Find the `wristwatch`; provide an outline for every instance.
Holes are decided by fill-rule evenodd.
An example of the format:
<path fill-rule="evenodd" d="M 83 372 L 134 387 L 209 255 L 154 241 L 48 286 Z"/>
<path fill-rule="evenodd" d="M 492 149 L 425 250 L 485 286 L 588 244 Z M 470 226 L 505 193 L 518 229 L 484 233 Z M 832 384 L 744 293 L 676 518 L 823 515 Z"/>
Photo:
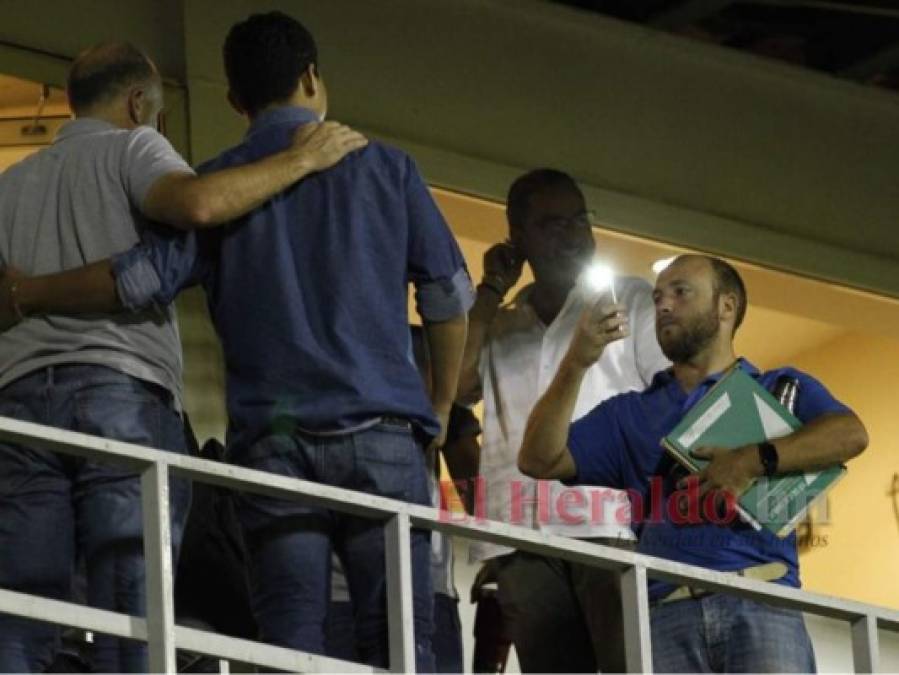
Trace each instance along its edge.
<path fill-rule="evenodd" d="M 760 462 L 763 468 L 764 475 L 768 477 L 775 475 L 777 471 L 779 456 L 776 447 L 768 441 L 764 441 L 757 444 Z"/>

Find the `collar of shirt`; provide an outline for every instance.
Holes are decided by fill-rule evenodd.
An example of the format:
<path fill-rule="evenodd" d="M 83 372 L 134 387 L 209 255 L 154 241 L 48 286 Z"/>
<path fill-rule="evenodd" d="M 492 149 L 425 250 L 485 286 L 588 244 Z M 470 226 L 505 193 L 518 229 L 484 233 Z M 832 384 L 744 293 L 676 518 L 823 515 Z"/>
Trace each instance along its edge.
<path fill-rule="evenodd" d="M 278 106 L 264 111 L 255 117 L 251 123 L 246 133 L 247 139 L 272 127 L 288 124 L 296 125 L 319 121 L 318 115 L 310 109 L 297 106 Z"/>
<path fill-rule="evenodd" d="M 540 319 L 531 303 L 530 298 L 535 288 L 535 284 L 531 283 L 520 290 L 515 296 L 509 307 L 514 310 L 518 316 L 546 331 L 561 323 L 566 316 L 575 311 L 579 313 L 582 309 L 583 301 L 581 294 L 577 292 L 577 287 L 572 287 L 561 309 L 551 324 L 547 325 Z"/>
<path fill-rule="evenodd" d="M 666 388 L 674 400 L 681 402 L 684 411 L 688 410 L 693 405 L 715 384 L 720 380 L 726 371 L 720 371 L 709 375 L 689 394 L 684 392 L 674 375 L 673 367 L 657 372 L 646 392 L 662 388 Z M 743 357 L 738 357 L 737 364 L 739 368 L 754 378 L 758 378 L 761 373 L 756 366 Z"/>
<path fill-rule="evenodd" d="M 85 118 L 77 118 L 65 123 L 58 132 L 53 142 L 56 143 L 71 137 L 87 134 L 100 133 L 119 129 L 124 131 L 128 131 L 117 127 L 111 123 L 97 118 L 83 117 Z"/>

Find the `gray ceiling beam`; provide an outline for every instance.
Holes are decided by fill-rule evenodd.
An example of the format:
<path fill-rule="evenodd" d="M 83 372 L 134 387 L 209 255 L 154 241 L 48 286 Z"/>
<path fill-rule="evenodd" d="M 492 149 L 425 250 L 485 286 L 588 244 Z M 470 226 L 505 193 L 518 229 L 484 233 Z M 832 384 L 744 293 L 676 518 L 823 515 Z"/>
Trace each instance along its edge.
<path fill-rule="evenodd" d="M 654 27 L 670 30 L 685 26 L 712 15 L 731 4 L 734 0 L 686 0 L 679 5 L 652 18 L 649 23 Z"/>
<path fill-rule="evenodd" d="M 751 0 L 752 4 L 756 4 L 785 7 L 813 9 L 828 11 L 840 12 L 894 19 L 899 19 L 899 8 L 893 8 L 856 2 L 845 2 L 830 0 Z"/>
<path fill-rule="evenodd" d="M 887 72 L 895 68 L 899 67 L 899 43 L 892 43 L 873 55 L 865 59 L 855 63 L 841 70 L 839 74 L 845 77 L 864 80 L 879 73 Z"/>

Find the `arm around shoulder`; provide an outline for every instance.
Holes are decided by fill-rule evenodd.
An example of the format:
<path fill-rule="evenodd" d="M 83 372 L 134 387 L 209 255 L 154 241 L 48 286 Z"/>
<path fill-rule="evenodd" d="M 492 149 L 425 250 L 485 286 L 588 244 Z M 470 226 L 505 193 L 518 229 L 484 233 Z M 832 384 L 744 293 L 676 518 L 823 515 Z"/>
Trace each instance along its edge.
<path fill-rule="evenodd" d="M 5 270 L 0 283 L 0 325 L 4 330 L 30 315 L 57 314 L 75 315 L 79 314 L 116 312 L 122 307 L 118 297 L 111 262 L 107 259 L 79 268 L 49 275 L 29 277 L 11 269 Z"/>
<path fill-rule="evenodd" d="M 142 201 L 141 210 L 149 218 L 182 229 L 213 227 L 241 217 L 307 175 L 333 166 L 351 152 L 364 146 L 368 142 L 362 135 L 337 122 L 326 122 L 321 124 L 308 124 L 299 128 L 292 144 L 287 149 L 255 162 L 198 176 L 186 171 L 179 171 L 166 174 L 157 179 L 150 187 Z"/>

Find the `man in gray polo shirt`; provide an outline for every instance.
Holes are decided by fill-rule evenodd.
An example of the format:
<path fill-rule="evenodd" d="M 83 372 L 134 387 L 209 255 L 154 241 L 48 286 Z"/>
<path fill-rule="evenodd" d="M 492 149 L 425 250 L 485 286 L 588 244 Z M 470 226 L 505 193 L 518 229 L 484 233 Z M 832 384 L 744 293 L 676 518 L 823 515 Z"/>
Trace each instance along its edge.
<path fill-rule="evenodd" d="M 182 228 L 215 226 L 244 214 L 309 173 L 329 167 L 366 142 L 359 134 L 333 122 L 305 128 L 288 149 L 252 164 L 198 177 L 154 128 L 162 106 L 162 83 L 152 62 L 133 46 L 119 43 L 95 46 L 77 58 L 69 75 L 68 94 L 76 119 L 64 125 L 53 145 L 0 174 L 0 266 L 34 275 L 77 268 L 131 248 L 152 220 Z M 181 348 L 173 307 L 160 307 L 129 315 L 48 316 L 27 318 L 0 336 L 0 415 L 36 422 L 177 452 L 186 451 L 181 417 Z M 68 598 L 76 552 L 86 560 L 89 605 L 140 616 L 145 611 L 139 477 L 124 469 L 10 444 L 0 444 L 0 587 L 58 598 Z M 0 614 L 0 672 L 41 671 L 49 661 L 59 632 L 52 626 Z M 99 672 L 147 671 L 144 645 L 97 635 L 92 666 Z M 172 484 L 172 539 L 177 551 L 189 499 L 187 483 Z M 10 287 L 10 309 L 18 314 L 15 281 Z"/>

